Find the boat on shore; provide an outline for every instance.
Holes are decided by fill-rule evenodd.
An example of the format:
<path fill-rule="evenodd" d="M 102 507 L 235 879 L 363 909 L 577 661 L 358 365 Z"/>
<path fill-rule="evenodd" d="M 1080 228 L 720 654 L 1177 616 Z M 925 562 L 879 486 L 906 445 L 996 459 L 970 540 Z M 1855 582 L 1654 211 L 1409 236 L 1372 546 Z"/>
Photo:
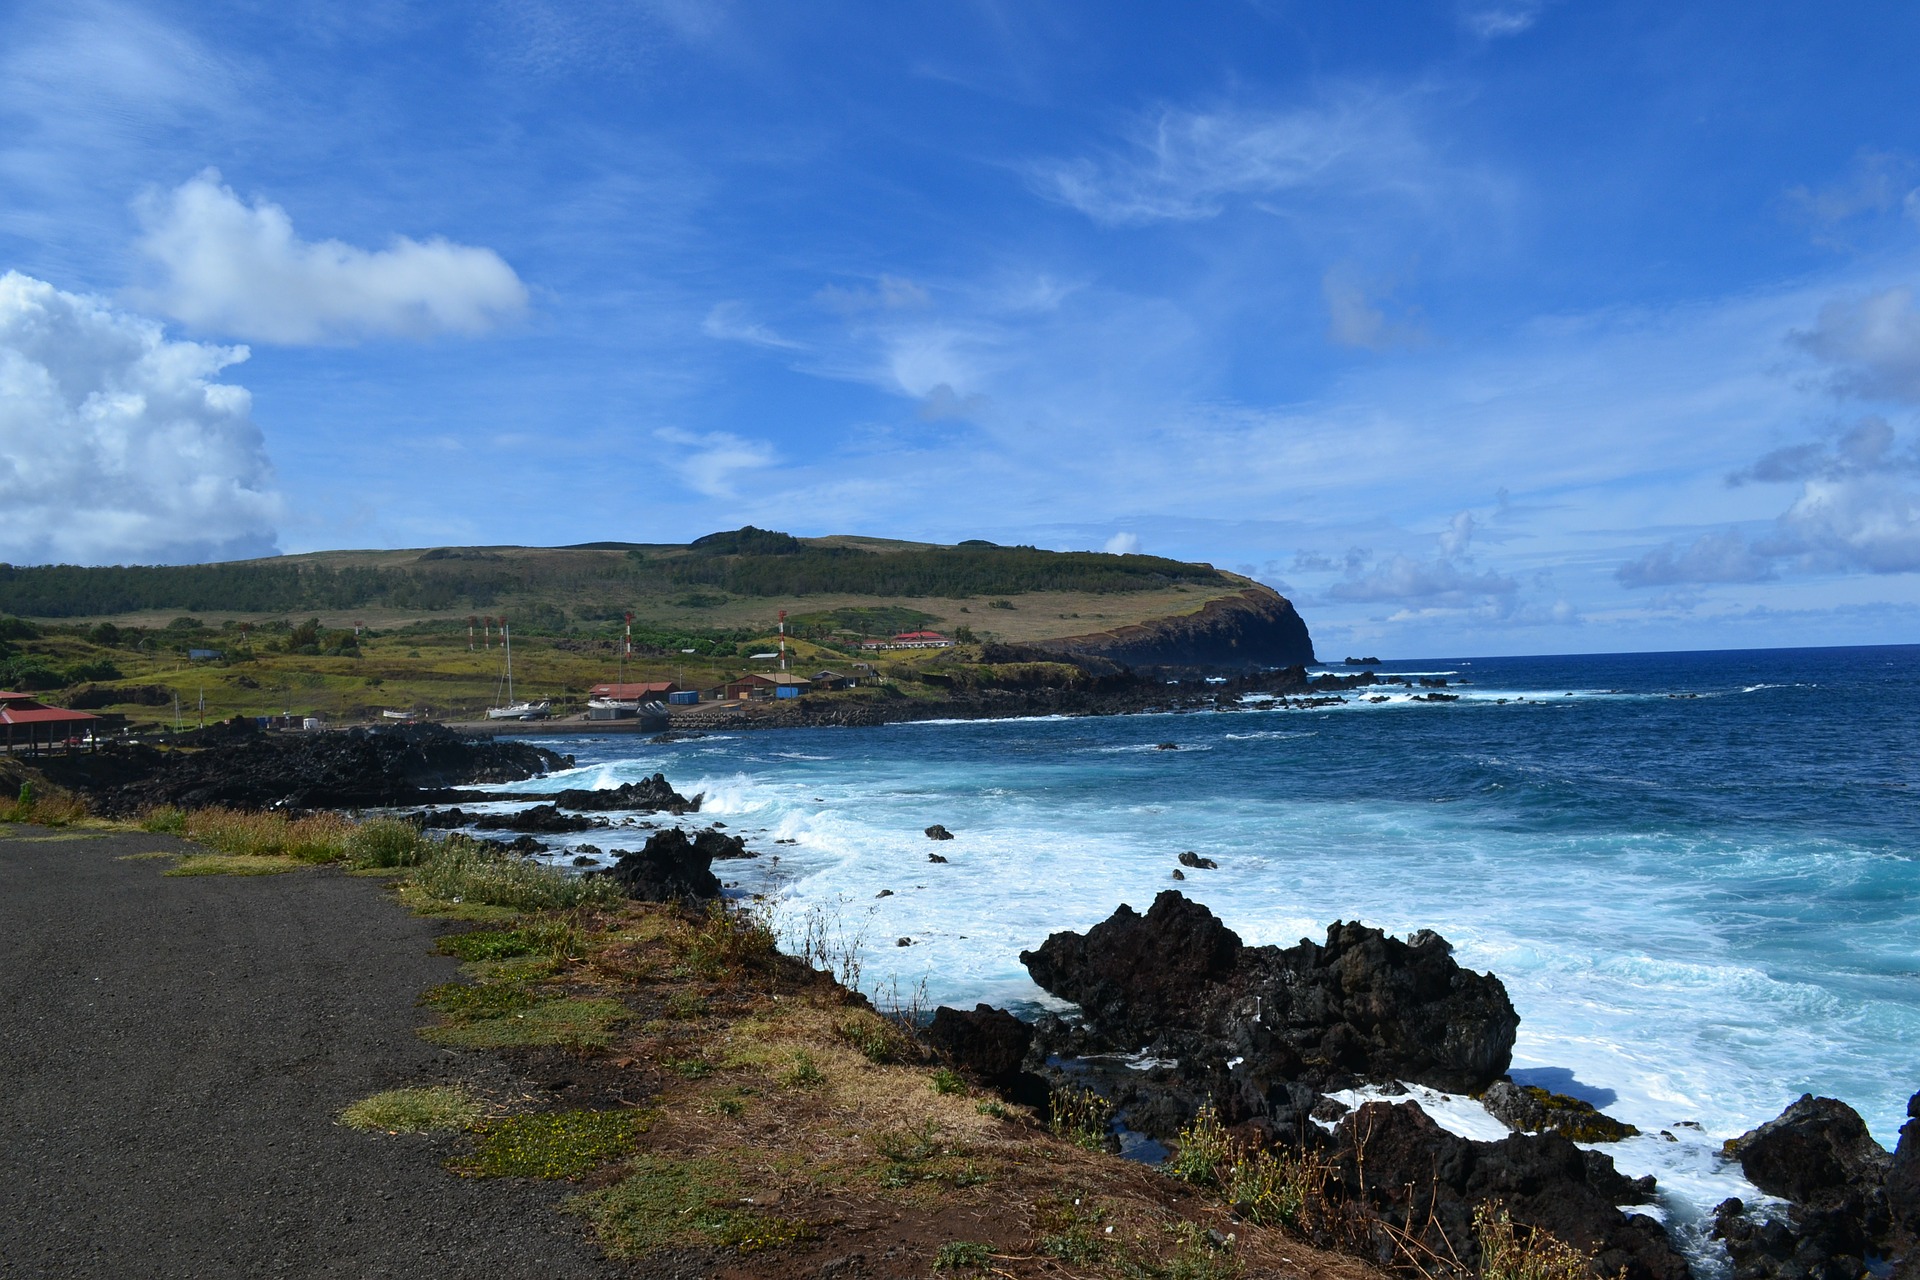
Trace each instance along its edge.
<path fill-rule="evenodd" d="M 547 700 L 533 701 L 514 699 L 510 630 L 503 619 L 501 626 L 505 660 L 502 684 L 505 691 L 505 705 L 486 708 L 486 715 L 489 720 L 535 720 L 547 718 L 551 711 L 551 702 Z"/>

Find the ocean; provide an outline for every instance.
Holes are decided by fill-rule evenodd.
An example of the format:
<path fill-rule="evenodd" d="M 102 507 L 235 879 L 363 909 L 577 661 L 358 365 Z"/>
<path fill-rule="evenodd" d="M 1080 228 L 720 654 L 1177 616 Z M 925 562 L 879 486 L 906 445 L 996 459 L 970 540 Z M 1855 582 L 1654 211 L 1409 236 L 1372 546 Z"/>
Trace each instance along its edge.
<path fill-rule="evenodd" d="M 1758 1198 L 1718 1148 L 1807 1091 L 1847 1100 L 1890 1148 L 1920 1076 L 1920 646 L 1386 662 L 1378 672 L 1445 682 L 1457 701 L 1426 701 L 1427 687 L 1352 690 L 1339 707 L 1288 709 L 1251 699 L 1234 712 L 960 722 L 727 734 L 662 745 L 627 736 L 545 742 L 579 759 L 565 785 L 610 786 L 661 770 L 682 793 L 707 793 L 698 822 L 723 821 L 763 856 L 717 866 L 737 894 L 767 894 L 790 929 L 809 917 L 860 949 L 862 987 L 880 1001 L 987 1002 L 1029 1013 L 1050 1004 L 1018 963 L 1018 952 L 1174 886 L 1207 905 L 1250 944 L 1321 940 L 1329 922 L 1354 918 L 1400 934 L 1431 927 L 1453 942 L 1459 962 L 1500 976 L 1522 1018 L 1512 1076 L 1589 1099 L 1645 1134 L 1608 1148 L 1624 1171 L 1660 1179 L 1659 1212 L 1703 1262 L 1702 1219 L 1728 1193 Z M 1469 1101 L 1427 1097 L 1438 1119 L 1477 1137 L 1503 1132 Z M 643 829 L 576 836 L 612 854 L 645 841 Z M 1219 864 L 1174 883 L 1175 855 L 1189 849 Z M 935 844 L 922 831 L 937 822 L 957 838 Z"/>

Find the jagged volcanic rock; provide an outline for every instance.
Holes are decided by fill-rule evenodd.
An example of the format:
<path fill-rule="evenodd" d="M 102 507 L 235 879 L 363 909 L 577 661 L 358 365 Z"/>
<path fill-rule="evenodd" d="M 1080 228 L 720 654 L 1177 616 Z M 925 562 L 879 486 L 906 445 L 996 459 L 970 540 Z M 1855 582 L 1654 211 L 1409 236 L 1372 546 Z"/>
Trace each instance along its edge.
<path fill-rule="evenodd" d="M 1911 1171 L 1873 1140 L 1860 1116 L 1841 1101 L 1805 1094 L 1779 1116 L 1727 1144 L 1727 1149 L 1757 1188 L 1792 1202 L 1786 1212 L 1751 1208 L 1735 1198 L 1716 1208 L 1714 1233 L 1726 1243 L 1738 1280 L 1851 1280 L 1865 1273 L 1869 1254 L 1913 1254 L 1912 1233 L 1893 1211 L 1894 1185 Z M 1914 1124 L 1902 1131 L 1903 1147 Z"/>
<path fill-rule="evenodd" d="M 1636 1135 L 1639 1131 L 1635 1126 L 1613 1119 L 1583 1100 L 1532 1086 L 1523 1086 L 1502 1079 L 1489 1086 L 1481 1098 L 1482 1105 L 1491 1115 L 1516 1131 L 1529 1133 L 1552 1132 L 1577 1142 L 1610 1142 Z"/>
<path fill-rule="evenodd" d="M 1032 1041 L 1032 1029 L 1012 1014 L 982 1003 L 970 1012 L 943 1006 L 937 1008 L 925 1034 L 928 1042 L 952 1067 L 1009 1096 L 1023 1096 L 1036 1093 L 1044 1100 L 1044 1085 L 1023 1070 L 1023 1062 Z"/>
<path fill-rule="evenodd" d="M 1454 1255 L 1473 1267 L 1480 1261 L 1471 1215 L 1474 1204 L 1498 1200 L 1516 1222 L 1545 1229 L 1561 1240 L 1595 1254 L 1595 1275 L 1612 1276 L 1624 1269 L 1628 1280 L 1687 1280 L 1687 1266 L 1653 1217 L 1622 1212 L 1620 1207 L 1651 1200 L 1653 1179 L 1631 1179 L 1619 1173 L 1608 1155 L 1584 1151 L 1558 1135 L 1512 1135 L 1499 1142 L 1475 1142 L 1443 1130 L 1414 1103 L 1373 1102 L 1345 1115 L 1335 1128 L 1333 1158 L 1338 1193 L 1414 1236 L 1439 1256 Z"/>
<path fill-rule="evenodd" d="M 654 833 L 641 850 L 624 852 L 608 873 L 631 898 L 647 901 L 704 901 L 719 897 L 722 886 L 710 869 L 713 858 L 746 856 L 742 840 L 708 828 L 691 837 L 683 830 L 671 828 Z"/>
<path fill-rule="evenodd" d="M 1907 1108 L 1908 1121 L 1901 1130 L 1898 1143 L 1887 1172 L 1885 1186 L 1889 1210 L 1897 1229 L 1904 1233 L 1910 1245 L 1920 1245 L 1920 1091 L 1910 1098 Z M 1909 1254 L 1920 1253 L 1920 1249 L 1909 1248 Z"/>
<path fill-rule="evenodd" d="M 1238 1058 L 1235 1075 L 1250 1082 L 1302 1081 L 1324 1088 L 1359 1080 L 1408 1080 L 1454 1091 L 1479 1092 L 1506 1072 L 1519 1020 L 1499 979 L 1460 968 L 1444 938 L 1425 930 L 1403 941 L 1354 922 L 1332 925 L 1324 945 L 1249 948 L 1205 907 L 1169 889 L 1158 896 L 1144 918 L 1125 905 L 1085 934 L 1058 932 L 1020 958 L 1040 986 L 1081 1006 L 1090 1030 L 1121 1050 L 1146 1046 L 1196 1067 Z"/>
<path fill-rule="evenodd" d="M 564 789 L 551 798 L 559 807 L 584 812 L 602 812 L 614 810 L 663 811 L 679 815 L 698 811 L 705 795 L 698 795 L 690 799 L 679 794 L 669 785 L 663 774 L 658 773 L 639 782 L 630 782 L 614 788 L 600 790 Z"/>
<path fill-rule="evenodd" d="M 416 803 L 446 789 L 480 783 L 518 781 L 572 765 L 571 758 L 520 742 L 469 738 L 433 724 L 309 733 L 246 733 L 196 751 L 164 752 L 142 745 L 49 761 L 46 771 L 55 782 L 82 791 L 96 811 L 126 815 L 153 806 L 191 807 L 221 805 L 242 808 L 341 808 Z"/>
<path fill-rule="evenodd" d="M 547 834 L 559 834 L 577 832 L 608 825 L 605 819 L 598 819 L 562 813 L 554 804 L 543 804 L 512 812 L 480 815 L 473 819 L 473 827 L 483 830 L 501 830 Z"/>

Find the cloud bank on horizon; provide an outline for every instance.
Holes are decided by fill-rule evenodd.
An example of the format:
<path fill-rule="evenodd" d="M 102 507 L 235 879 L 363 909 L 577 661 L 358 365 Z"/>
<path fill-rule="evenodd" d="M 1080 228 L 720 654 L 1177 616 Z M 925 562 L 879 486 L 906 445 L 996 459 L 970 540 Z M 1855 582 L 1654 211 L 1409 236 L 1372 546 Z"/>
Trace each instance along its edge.
<path fill-rule="evenodd" d="M 1087 2 L 884 12 L 832 3 L 801 14 L 667 3 L 470 9 L 190 6 L 167 0 L 25 0 L 0 27 L 0 561 L 182 561 L 329 547 L 682 538 L 747 522 L 795 530 L 1011 541 L 1212 559 L 1292 594 L 1324 648 L 1435 654 L 1913 641 L 1920 624 L 1920 91 L 1898 55 L 1920 35 L 1920 11 L 1878 1 L 1825 12 L 1515 0 L 1193 6 L 1123 15 Z"/>

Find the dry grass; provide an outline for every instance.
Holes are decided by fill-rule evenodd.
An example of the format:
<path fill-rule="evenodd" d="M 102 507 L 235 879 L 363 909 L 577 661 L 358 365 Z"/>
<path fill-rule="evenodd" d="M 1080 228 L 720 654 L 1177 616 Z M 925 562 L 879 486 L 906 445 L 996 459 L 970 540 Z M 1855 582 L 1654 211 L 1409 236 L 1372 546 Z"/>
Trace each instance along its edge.
<path fill-rule="evenodd" d="M 177 864 L 161 874 L 170 877 L 186 877 L 212 875 L 252 876 L 281 874 L 301 870 L 313 864 L 283 855 L 192 854 L 182 857 Z"/>

